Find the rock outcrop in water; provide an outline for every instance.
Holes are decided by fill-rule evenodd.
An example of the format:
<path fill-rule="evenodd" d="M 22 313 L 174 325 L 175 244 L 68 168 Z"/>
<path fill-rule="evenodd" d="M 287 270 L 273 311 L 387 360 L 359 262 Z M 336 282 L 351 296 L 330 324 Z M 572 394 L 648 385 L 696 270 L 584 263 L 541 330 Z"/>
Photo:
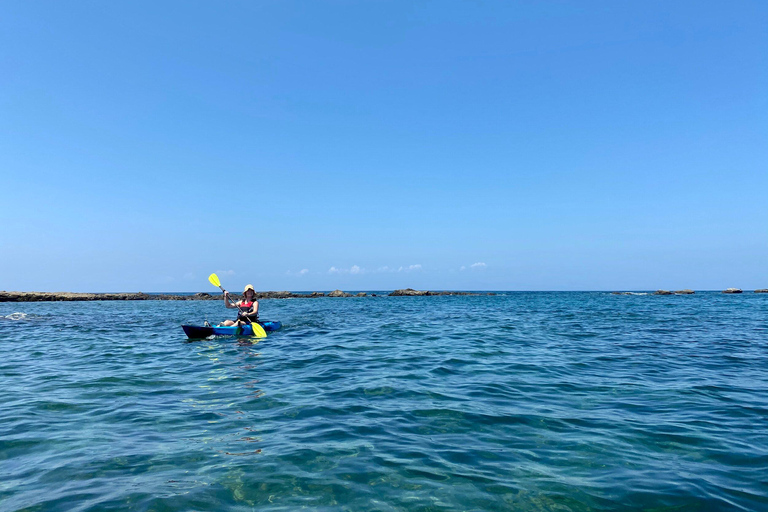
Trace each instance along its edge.
<path fill-rule="evenodd" d="M 192 295 L 181 295 L 134 293 L 83 293 L 61 292 L 12 292 L 0 291 L 0 302 L 30 302 L 63 301 L 136 300 L 223 300 L 223 294 L 211 294 L 203 292 Z M 314 298 L 325 296 L 320 292 L 315 292 L 311 294 L 298 294 L 286 291 L 269 291 L 267 292 L 256 292 L 255 298 L 260 299 Z M 233 294 L 237 298 L 240 294 Z"/>
<path fill-rule="evenodd" d="M 658 290 L 654 292 L 653 295 L 673 295 L 675 294 L 671 291 L 665 290 Z"/>
<path fill-rule="evenodd" d="M 326 296 L 330 297 L 352 297 L 350 296 L 352 295 L 337 289 L 331 292 Z"/>
<path fill-rule="evenodd" d="M 679 290 L 674 292 L 674 294 L 682 295 L 686 295 L 695 294 L 695 291 L 694 291 L 690 289 L 686 289 L 682 290 Z"/>
<path fill-rule="evenodd" d="M 416 290 L 409 288 L 404 289 L 399 289 L 394 291 L 389 294 L 389 296 L 432 296 L 455 295 L 466 295 L 470 296 L 485 295 L 496 295 L 493 293 L 482 294 L 469 292 L 447 291 L 441 291 L 437 292 L 433 291 L 422 291 Z"/>
<path fill-rule="evenodd" d="M 740 289 L 736 288 L 727 288 L 727 289 L 722 292 L 722 293 L 729 294 L 739 294 L 744 292 Z"/>
<path fill-rule="evenodd" d="M 60 301 L 103 301 L 126 300 L 223 300 L 223 294 L 213 294 L 202 292 L 191 295 L 149 294 L 140 292 L 136 293 L 84 293 L 62 292 L 17 292 L 0 291 L 0 302 L 37 302 Z M 278 291 L 256 292 L 255 299 L 268 299 L 310 298 L 329 297 L 353 297 L 350 293 L 339 290 L 335 290 L 327 294 L 320 292 L 313 292 L 309 294 L 302 294 L 285 291 Z M 453 295 L 496 295 L 493 293 L 481 294 L 469 292 L 445 291 L 419 291 L 410 288 L 401 290 L 396 290 L 388 295 L 393 296 L 430 296 Z M 367 293 L 359 291 L 354 297 L 367 297 Z M 233 297 L 237 298 L 240 294 L 232 293 Z M 375 293 L 370 297 L 376 297 Z"/>
<path fill-rule="evenodd" d="M 756 292 L 754 293 L 768 293 L 768 289 L 758 289 L 754 291 Z"/>

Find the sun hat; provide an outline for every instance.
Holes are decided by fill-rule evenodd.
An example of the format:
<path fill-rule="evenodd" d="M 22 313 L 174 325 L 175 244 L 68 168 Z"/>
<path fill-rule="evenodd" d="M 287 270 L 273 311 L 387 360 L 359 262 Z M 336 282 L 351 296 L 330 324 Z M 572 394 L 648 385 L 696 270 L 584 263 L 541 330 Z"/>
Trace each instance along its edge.
<path fill-rule="evenodd" d="M 245 294 L 249 289 L 255 293 L 255 289 L 254 289 L 253 285 L 249 284 L 247 284 L 244 289 L 243 294 Z"/>

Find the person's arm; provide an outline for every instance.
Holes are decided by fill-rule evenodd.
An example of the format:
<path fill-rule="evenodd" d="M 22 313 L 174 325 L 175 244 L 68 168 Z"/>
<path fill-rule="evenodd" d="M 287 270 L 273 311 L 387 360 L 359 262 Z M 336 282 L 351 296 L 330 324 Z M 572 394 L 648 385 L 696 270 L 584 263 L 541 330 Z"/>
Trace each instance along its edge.
<path fill-rule="evenodd" d="M 228 308 L 239 308 L 239 301 L 232 304 L 229 299 L 229 292 L 224 291 L 224 296 L 225 306 Z"/>

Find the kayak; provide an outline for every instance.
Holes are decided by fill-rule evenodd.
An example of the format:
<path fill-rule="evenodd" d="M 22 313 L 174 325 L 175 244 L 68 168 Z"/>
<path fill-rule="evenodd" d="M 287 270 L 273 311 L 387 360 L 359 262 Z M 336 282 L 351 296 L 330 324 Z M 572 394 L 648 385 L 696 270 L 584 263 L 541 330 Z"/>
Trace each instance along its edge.
<path fill-rule="evenodd" d="M 206 338 L 213 335 L 222 336 L 253 336 L 253 330 L 250 325 L 245 325 L 240 327 L 236 326 L 201 326 L 181 325 L 185 333 L 190 339 Z M 281 328 L 282 324 L 278 321 L 260 321 L 259 323 L 266 332 L 275 331 Z"/>

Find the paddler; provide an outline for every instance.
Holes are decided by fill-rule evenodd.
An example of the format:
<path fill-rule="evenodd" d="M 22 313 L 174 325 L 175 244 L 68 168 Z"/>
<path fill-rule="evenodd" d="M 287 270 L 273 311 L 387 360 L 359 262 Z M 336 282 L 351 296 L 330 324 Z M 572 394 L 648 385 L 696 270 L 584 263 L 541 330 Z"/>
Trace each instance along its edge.
<path fill-rule="evenodd" d="M 229 299 L 229 292 L 224 291 L 224 300 L 226 308 L 239 308 L 237 321 L 227 320 L 220 325 L 229 326 L 235 325 L 240 326 L 254 322 L 258 322 L 258 314 L 259 304 L 255 298 L 255 291 L 253 285 L 249 284 L 244 287 L 243 299 L 232 304 Z"/>

